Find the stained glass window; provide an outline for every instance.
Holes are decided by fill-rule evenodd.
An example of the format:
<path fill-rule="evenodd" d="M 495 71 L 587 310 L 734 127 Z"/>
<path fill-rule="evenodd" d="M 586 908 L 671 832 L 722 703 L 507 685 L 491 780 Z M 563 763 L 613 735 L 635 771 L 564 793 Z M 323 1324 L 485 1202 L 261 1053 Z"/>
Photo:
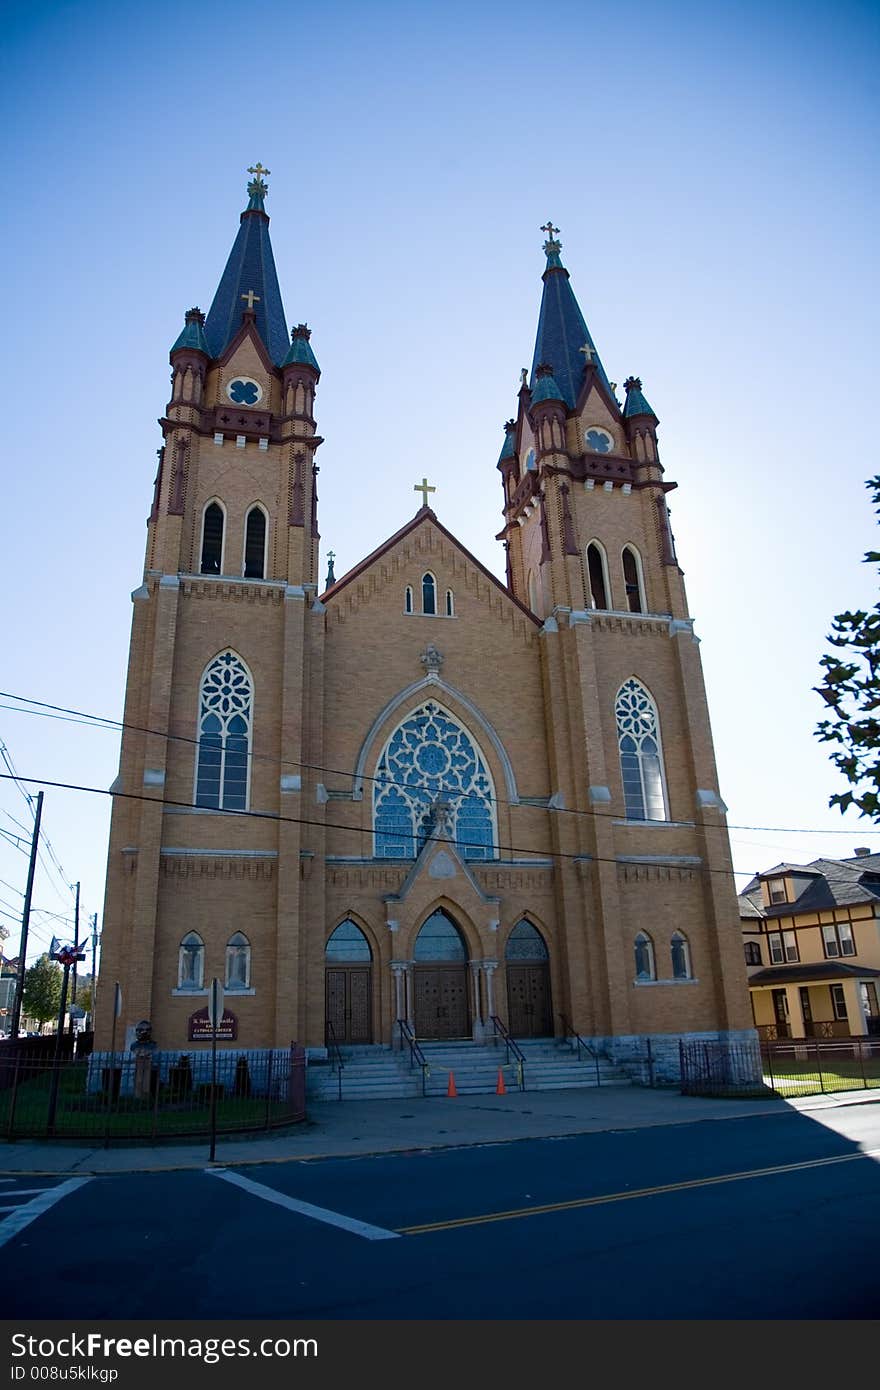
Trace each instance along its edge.
<path fill-rule="evenodd" d="M 432 803 L 441 797 L 450 803 L 451 837 L 466 860 L 487 860 L 495 857 L 493 786 L 485 761 L 466 730 L 435 702 L 428 702 L 410 714 L 391 736 L 379 759 L 373 795 L 376 857 L 414 858 L 430 832 Z"/>
<path fill-rule="evenodd" d="M 422 581 L 422 610 L 425 615 L 436 615 L 436 586 L 434 577 L 430 572 L 426 572 L 423 576 Z"/>
<path fill-rule="evenodd" d="M 350 919 L 346 919 L 336 927 L 327 942 L 325 949 L 325 959 L 330 962 L 364 963 L 369 964 L 371 960 L 371 949 L 363 931 Z"/>
<path fill-rule="evenodd" d="M 197 806 L 217 809 L 242 810 L 247 808 L 248 772 L 252 710 L 252 682 L 243 662 L 230 650 L 212 660 L 203 677 L 200 698 L 200 712 L 195 801 Z"/>
<path fill-rule="evenodd" d="M 265 578 L 266 515 L 259 506 L 255 506 L 248 512 L 246 525 L 244 578 Z"/>
<path fill-rule="evenodd" d="M 200 565 L 200 572 L 204 574 L 219 574 L 221 570 L 224 526 L 224 512 L 218 503 L 212 502 L 206 509 L 203 520 L 203 535 Z"/>
<path fill-rule="evenodd" d="M 247 989 L 250 983 L 250 973 L 251 951 L 250 944 L 246 936 L 241 933 L 235 933 L 227 944 L 226 955 L 225 988 L 233 991 Z"/>
<path fill-rule="evenodd" d="M 465 947 L 457 928 L 446 913 L 438 909 L 428 917 L 418 933 L 413 950 L 413 960 L 420 961 L 464 962 L 467 958 Z"/>
<path fill-rule="evenodd" d="M 635 976 L 637 980 L 652 980 L 656 978 L 653 943 L 648 935 L 640 932 L 636 937 L 634 942 Z"/>
<path fill-rule="evenodd" d="M 178 987 L 182 989 L 199 989 L 203 986 L 204 970 L 204 945 L 202 939 L 197 933 L 191 932 L 184 937 L 180 945 L 179 954 Z"/>
<path fill-rule="evenodd" d="M 626 814 L 629 820 L 668 820 L 666 807 L 656 708 L 646 689 L 635 678 L 631 678 L 620 688 L 616 703 L 616 716 Z"/>
<path fill-rule="evenodd" d="M 691 969 L 689 944 L 685 936 L 681 932 L 676 932 L 672 935 L 671 944 L 672 973 L 674 979 L 691 979 Z"/>
<path fill-rule="evenodd" d="M 513 961 L 545 961 L 549 958 L 547 948 L 539 932 L 531 923 L 523 918 L 513 929 L 508 938 L 505 950 L 505 959 Z"/>

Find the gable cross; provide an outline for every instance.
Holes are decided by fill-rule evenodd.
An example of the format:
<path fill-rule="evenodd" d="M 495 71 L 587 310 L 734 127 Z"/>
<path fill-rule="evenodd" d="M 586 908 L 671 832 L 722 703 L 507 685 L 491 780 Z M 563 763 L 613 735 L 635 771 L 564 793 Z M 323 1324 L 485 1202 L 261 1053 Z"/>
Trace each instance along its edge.
<path fill-rule="evenodd" d="M 594 353 L 595 355 L 595 349 L 588 343 L 579 349 L 579 352 L 584 354 L 587 363 L 592 364 Z"/>
<path fill-rule="evenodd" d="M 260 302 L 260 296 L 256 295 L 252 289 L 246 293 L 239 296 L 243 299 L 248 301 L 248 310 L 253 311 L 254 302 Z"/>
<path fill-rule="evenodd" d="M 423 497 L 423 507 L 427 507 L 428 503 L 427 497 L 428 493 L 433 493 L 437 490 L 435 486 L 428 485 L 427 480 L 424 476 L 421 483 L 414 486 L 414 490 L 422 493 Z"/>

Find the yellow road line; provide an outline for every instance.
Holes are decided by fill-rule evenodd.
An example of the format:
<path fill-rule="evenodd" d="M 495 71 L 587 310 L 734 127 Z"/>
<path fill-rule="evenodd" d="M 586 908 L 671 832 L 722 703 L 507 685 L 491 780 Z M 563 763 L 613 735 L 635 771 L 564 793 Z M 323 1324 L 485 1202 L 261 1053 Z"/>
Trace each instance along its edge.
<path fill-rule="evenodd" d="M 867 1158 L 880 1158 L 880 1148 L 850 1154 L 758 1169 L 681 1182 L 554 1203 L 412 1226 L 398 1229 L 400 1234 L 413 1235 L 577 1209 L 646 1197 L 821 1167 Z"/>

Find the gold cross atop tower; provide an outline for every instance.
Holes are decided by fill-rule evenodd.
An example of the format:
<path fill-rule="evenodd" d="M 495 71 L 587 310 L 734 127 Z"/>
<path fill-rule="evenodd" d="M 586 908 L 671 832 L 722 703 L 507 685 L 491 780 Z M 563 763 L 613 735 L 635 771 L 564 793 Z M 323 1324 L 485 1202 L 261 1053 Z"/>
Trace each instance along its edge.
<path fill-rule="evenodd" d="M 249 290 L 246 294 L 242 294 L 240 297 L 248 301 L 248 310 L 253 311 L 254 302 L 260 302 L 260 296 L 256 295 L 253 290 Z"/>
<path fill-rule="evenodd" d="M 551 241 L 559 233 L 560 229 L 552 224 L 552 221 L 548 220 L 548 223 L 542 226 L 540 230 L 546 233 Z"/>
<path fill-rule="evenodd" d="M 256 166 L 249 166 L 247 172 L 253 175 L 259 180 L 264 175 L 268 177 L 271 171 L 270 171 L 262 166 L 261 162 L 258 162 Z"/>
<path fill-rule="evenodd" d="M 423 507 L 427 507 L 428 503 L 427 497 L 428 493 L 433 493 L 437 491 L 436 487 L 432 486 L 427 483 L 427 479 L 423 477 L 421 484 L 414 485 L 414 490 L 423 493 Z"/>

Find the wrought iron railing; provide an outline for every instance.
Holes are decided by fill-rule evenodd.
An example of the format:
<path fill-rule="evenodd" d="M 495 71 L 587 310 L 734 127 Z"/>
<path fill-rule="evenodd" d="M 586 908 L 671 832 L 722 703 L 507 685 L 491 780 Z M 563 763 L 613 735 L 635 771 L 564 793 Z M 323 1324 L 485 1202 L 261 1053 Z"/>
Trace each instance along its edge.
<path fill-rule="evenodd" d="M 326 1020 L 325 1035 L 331 1069 L 337 1073 L 338 1093 L 338 1100 L 341 1101 L 343 1096 L 343 1072 L 345 1064 L 343 1056 L 336 1037 L 334 1026 L 331 1021 Z"/>
<path fill-rule="evenodd" d="M 524 1071 L 525 1056 L 516 1042 L 511 1036 L 506 1026 L 498 1016 L 492 1015 L 490 1019 L 494 1030 L 494 1040 L 496 1044 L 499 1038 L 504 1042 L 506 1049 L 506 1064 L 510 1063 L 512 1053 L 516 1060 L 519 1089 L 525 1091 Z"/>
<path fill-rule="evenodd" d="M 421 1068 L 422 1082 L 422 1096 L 427 1095 L 427 1081 L 430 1071 L 428 1063 L 410 1025 L 404 1020 L 398 1018 L 397 1023 L 401 1038 L 401 1045 L 406 1044 L 409 1050 L 411 1069 L 417 1065 Z"/>
<path fill-rule="evenodd" d="M 599 1054 L 590 1044 L 571 1028 L 564 1013 L 559 1012 L 558 1016 L 561 1020 L 564 1038 L 572 1040 L 576 1047 L 578 1060 L 581 1060 L 582 1051 L 586 1052 L 595 1063 L 596 1081 L 597 1086 L 601 1084 L 601 1076 Z"/>
<path fill-rule="evenodd" d="M 733 1044 L 680 1040 L 681 1087 L 684 1094 L 723 1095 L 761 1095 L 770 1092 L 791 1099 L 822 1093 L 880 1088 L 880 1037 L 861 1037 L 837 1038 L 759 1039 L 752 1043 Z"/>

